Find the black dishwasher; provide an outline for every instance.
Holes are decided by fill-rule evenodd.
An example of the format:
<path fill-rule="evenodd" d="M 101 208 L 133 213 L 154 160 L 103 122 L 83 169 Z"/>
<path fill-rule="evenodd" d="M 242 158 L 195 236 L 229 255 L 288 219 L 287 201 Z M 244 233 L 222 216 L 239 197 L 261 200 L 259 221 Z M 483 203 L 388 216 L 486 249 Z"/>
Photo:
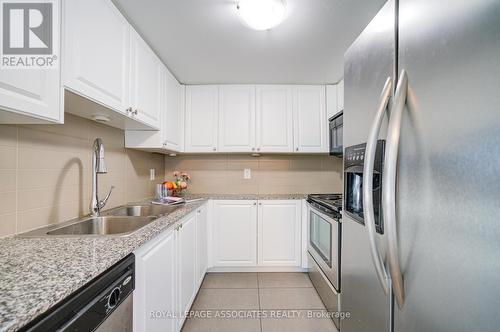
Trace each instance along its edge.
<path fill-rule="evenodd" d="M 130 254 L 119 262 L 75 292 L 46 313 L 24 327 L 19 331 L 70 331 L 87 332 L 103 330 L 112 331 L 132 331 L 132 301 L 135 284 L 135 256 Z"/>

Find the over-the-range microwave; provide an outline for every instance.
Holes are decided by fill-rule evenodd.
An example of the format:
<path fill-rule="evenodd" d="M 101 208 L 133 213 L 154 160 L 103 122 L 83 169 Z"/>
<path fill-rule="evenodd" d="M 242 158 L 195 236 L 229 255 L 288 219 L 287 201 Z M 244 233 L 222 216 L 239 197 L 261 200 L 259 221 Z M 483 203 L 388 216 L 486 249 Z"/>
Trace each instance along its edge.
<path fill-rule="evenodd" d="M 337 156 L 343 156 L 343 110 L 333 116 L 329 120 L 329 151 L 330 155 Z"/>

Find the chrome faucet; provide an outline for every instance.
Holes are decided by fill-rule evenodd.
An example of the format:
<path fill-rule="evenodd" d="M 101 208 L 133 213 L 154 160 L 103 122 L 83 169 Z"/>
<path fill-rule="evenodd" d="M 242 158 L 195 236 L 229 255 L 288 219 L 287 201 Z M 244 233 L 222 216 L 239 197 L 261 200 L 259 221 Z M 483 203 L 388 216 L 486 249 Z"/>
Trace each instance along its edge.
<path fill-rule="evenodd" d="M 100 201 L 98 197 L 98 187 L 97 174 L 103 174 L 107 173 L 107 169 L 104 157 L 104 147 L 103 142 L 101 138 L 96 138 L 93 143 L 92 164 L 92 194 L 90 210 L 93 217 L 99 216 L 101 210 L 106 204 L 114 187 L 112 185 L 107 195 L 104 199 Z"/>

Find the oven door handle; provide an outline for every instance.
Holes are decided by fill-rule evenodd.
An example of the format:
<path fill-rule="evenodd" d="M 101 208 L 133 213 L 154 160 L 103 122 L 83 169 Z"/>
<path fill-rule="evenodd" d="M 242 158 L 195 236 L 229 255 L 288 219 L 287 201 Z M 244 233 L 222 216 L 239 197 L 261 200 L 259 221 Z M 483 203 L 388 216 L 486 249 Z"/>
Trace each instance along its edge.
<path fill-rule="evenodd" d="M 363 195 L 364 217 L 369 237 L 371 257 L 380 283 L 385 294 L 389 294 L 390 285 L 390 281 L 379 250 L 376 241 L 376 233 L 373 200 L 373 186 L 374 166 L 377 143 L 382 121 L 391 96 L 392 86 L 392 81 L 389 76 L 385 83 L 379 99 L 379 104 L 376 113 L 375 118 L 370 130 L 366 146 L 363 173 Z"/>
<path fill-rule="evenodd" d="M 400 310 L 404 304 L 405 294 L 403 276 L 399 260 L 399 256 L 397 232 L 396 201 L 396 185 L 398 154 L 401 130 L 402 114 L 406 104 L 408 81 L 408 77 L 406 71 L 402 70 L 397 84 L 388 130 L 382 182 L 382 202 L 387 228 L 387 242 L 389 269 L 392 282 L 392 286 L 397 304 Z"/>

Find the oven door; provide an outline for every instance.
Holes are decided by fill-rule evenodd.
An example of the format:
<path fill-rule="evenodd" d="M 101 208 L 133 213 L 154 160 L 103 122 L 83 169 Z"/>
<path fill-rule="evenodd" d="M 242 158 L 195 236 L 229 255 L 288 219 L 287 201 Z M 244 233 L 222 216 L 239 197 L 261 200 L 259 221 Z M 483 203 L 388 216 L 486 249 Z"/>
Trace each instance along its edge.
<path fill-rule="evenodd" d="M 340 240 L 340 223 L 336 220 L 320 212 L 310 205 L 309 206 L 309 232 L 308 251 L 325 275 L 338 292 L 340 289 L 339 274 Z"/>

